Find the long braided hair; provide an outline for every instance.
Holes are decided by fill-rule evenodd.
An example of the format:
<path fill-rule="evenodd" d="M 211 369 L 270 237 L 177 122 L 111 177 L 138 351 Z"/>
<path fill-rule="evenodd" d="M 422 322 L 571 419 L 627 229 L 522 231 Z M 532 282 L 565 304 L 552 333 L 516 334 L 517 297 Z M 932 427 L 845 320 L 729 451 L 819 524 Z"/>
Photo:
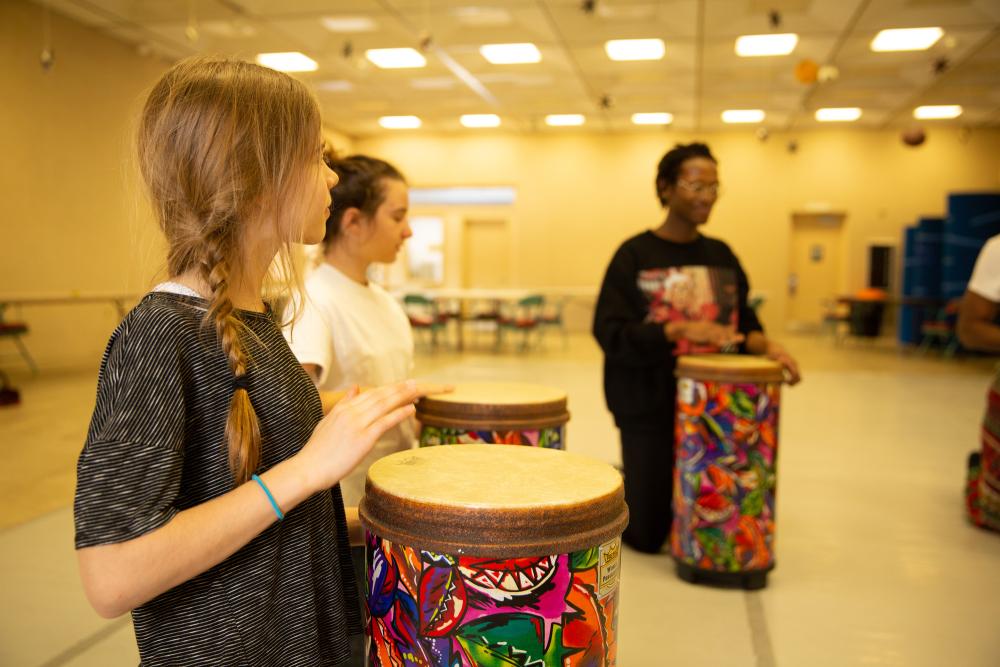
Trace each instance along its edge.
<path fill-rule="evenodd" d="M 231 287 L 243 278 L 240 271 L 252 251 L 245 242 L 246 224 L 271 219 L 283 244 L 280 255 L 286 268 L 292 266 L 287 246 L 302 230 L 280 229 L 282 200 L 293 199 L 305 175 L 305 165 L 315 158 L 321 131 L 317 102 L 302 83 L 285 74 L 243 61 L 196 57 L 180 61 L 165 74 L 150 92 L 140 119 L 137 140 L 139 164 L 156 216 L 168 243 L 167 270 L 173 276 L 195 271 L 210 289 L 205 324 L 213 328 L 235 380 L 225 431 L 229 465 L 236 485 L 247 481 L 260 465 L 261 436 L 258 420 L 245 385 L 250 362 L 243 339 L 245 328 L 231 300 Z"/>

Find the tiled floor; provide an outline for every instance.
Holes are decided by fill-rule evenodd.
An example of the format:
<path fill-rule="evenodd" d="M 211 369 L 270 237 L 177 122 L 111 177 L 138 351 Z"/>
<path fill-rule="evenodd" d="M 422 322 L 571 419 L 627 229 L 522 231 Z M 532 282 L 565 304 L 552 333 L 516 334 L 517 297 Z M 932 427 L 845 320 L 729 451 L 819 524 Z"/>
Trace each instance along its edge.
<path fill-rule="evenodd" d="M 784 392 L 779 463 L 777 567 L 764 591 L 755 593 L 688 585 L 675 578 L 667 555 L 623 554 L 619 656 L 622 667 L 745 665 L 817 666 L 874 665 L 993 667 L 1000 665 L 1000 536 L 972 528 L 963 520 L 961 494 L 966 453 L 974 448 L 991 366 L 986 360 L 947 361 L 897 354 L 889 345 L 831 344 L 828 340 L 801 338 L 787 341 L 803 362 L 806 382 Z M 71 502 L 75 459 L 85 432 L 94 393 L 93 369 L 59 377 L 19 378 L 25 404 L 0 410 L 0 583 L 6 600 L 0 615 L 0 665 L 129 665 L 138 662 L 128 619 L 105 622 L 88 609 L 78 582 L 72 546 Z M 565 349 L 553 338 L 545 350 L 520 353 L 421 351 L 417 374 L 438 380 L 522 380 L 566 387 L 572 416 L 567 437 L 570 449 L 615 463 L 618 459 L 617 435 L 600 394 L 600 353 L 589 339 L 580 335 Z"/>

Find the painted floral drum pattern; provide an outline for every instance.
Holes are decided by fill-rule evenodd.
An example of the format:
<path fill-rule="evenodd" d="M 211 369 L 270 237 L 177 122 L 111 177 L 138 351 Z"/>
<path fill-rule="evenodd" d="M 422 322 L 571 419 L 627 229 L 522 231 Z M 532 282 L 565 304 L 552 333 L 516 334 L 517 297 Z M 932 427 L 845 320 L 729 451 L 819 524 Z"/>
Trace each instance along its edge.
<path fill-rule="evenodd" d="M 673 555 L 678 561 L 702 570 L 733 573 L 772 569 L 774 561 L 776 459 L 780 386 L 778 382 L 759 383 L 710 381 L 681 377 L 678 384 L 673 509 L 674 516 L 670 540 Z"/>
<path fill-rule="evenodd" d="M 620 538 L 574 553 L 503 559 L 434 553 L 391 542 L 366 530 L 368 665 L 391 667 L 605 667 L 616 665 L 616 655 Z"/>
<path fill-rule="evenodd" d="M 968 515 L 971 521 L 981 527 L 1000 530 L 1000 374 L 997 374 L 988 392 L 986 413 L 983 420 L 981 431 L 981 451 L 970 455 L 966 489 L 966 499 Z"/>
<path fill-rule="evenodd" d="M 450 428 L 423 425 L 420 432 L 419 446 L 431 446 L 453 444 L 502 444 L 535 446 L 554 449 L 564 449 L 564 426 L 547 428 L 503 431 Z"/>
<path fill-rule="evenodd" d="M 366 621 L 369 665 L 384 667 L 608 667 L 617 665 L 618 595 L 622 533 L 629 518 L 621 475 L 606 463 L 570 452 L 499 444 L 470 444 L 458 447 L 425 447 L 392 454 L 371 465 L 358 515 L 366 531 Z"/>

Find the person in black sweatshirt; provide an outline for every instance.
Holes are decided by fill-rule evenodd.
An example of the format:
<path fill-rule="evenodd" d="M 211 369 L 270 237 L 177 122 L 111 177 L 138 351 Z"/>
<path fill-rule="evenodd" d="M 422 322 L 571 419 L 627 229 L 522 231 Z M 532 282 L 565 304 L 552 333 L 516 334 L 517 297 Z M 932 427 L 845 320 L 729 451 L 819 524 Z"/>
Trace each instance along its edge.
<path fill-rule="evenodd" d="M 659 552 L 670 528 L 674 454 L 674 429 L 676 390 L 674 373 L 677 355 L 736 350 L 746 353 L 766 355 L 782 364 L 791 383 L 800 381 L 797 363 L 779 344 L 767 338 L 753 310 L 747 305 L 748 280 L 735 254 L 724 242 L 701 235 L 699 227 L 706 223 L 719 193 L 717 162 L 705 144 L 677 145 L 660 160 L 655 183 L 657 195 L 668 216 L 658 228 L 641 233 L 625 241 L 616 252 L 606 272 L 595 309 L 593 333 L 604 353 L 604 385 L 606 400 L 621 435 L 626 500 L 631 519 L 622 539 L 634 549 L 649 553 Z"/>

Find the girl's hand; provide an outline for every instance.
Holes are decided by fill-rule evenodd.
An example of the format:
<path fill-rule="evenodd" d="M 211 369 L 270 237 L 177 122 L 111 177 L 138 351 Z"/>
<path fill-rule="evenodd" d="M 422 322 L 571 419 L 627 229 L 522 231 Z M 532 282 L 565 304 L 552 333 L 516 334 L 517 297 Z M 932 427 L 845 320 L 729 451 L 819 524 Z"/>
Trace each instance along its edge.
<path fill-rule="evenodd" d="M 378 439 L 386 432 L 415 413 L 415 401 L 424 394 L 415 382 L 411 380 L 359 393 L 358 387 L 352 387 L 315 428 L 311 437 L 297 456 L 309 488 L 315 491 L 327 490 L 348 475 L 371 450 Z"/>
<path fill-rule="evenodd" d="M 400 423 L 415 414 L 415 403 L 420 397 L 454 391 L 453 385 L 419 384 L 412 380 L 363 391 L 357 386 L 350 388 L 318 424 L 309 440 L 297 456 L 307 486 L 315 492 L 328 489 L 348 475 L 372 449 L 379 438 Z"/>

